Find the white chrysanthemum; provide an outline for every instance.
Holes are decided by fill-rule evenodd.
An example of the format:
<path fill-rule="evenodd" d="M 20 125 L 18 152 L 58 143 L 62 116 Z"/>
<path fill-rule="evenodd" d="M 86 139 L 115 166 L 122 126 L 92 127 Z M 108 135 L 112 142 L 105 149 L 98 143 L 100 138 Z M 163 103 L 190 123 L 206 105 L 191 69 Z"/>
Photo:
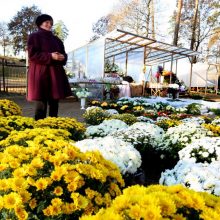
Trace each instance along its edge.
<path fill-rule="evenodd" d="M 204 137 L 212 135 L 212 132 L 209 131 L 197 123 L 184 123 L 174 127 L 170 127 L 164 135 L 163 140 L 159 146 L 158 145 L 158 150 L 161 150 L 167 152 L 174 157 L 174 158 L 178 156 L 177 152 L 182 149 L 188 144 L 192 142 L 197 139 L 200 139 Z"/>
<path fill-rule="evenodd" d="M 140 150 L 144 150 L 144 148 L 149 147 L 156 147 L 162 140 L 162 136 L 164 132 L 163 129 L 158 126 L 157 125 L 143 122 L 137 122 L 125 129 L 123 129 L 119 131 L 113 132 L 111 135 L 115 137 L 131 143 Z"/>
<path fill-rule="evenodd" d="M 142 116 L 138 116 L 140 117 L 137 117 L 137 121 L 140 122 L 144 122 L 153 123 L 154 125 L 155 121 L 147 117 Z"/>
<path fill-rule="evenodd" d="M 220 161 L 220 137 L 207 137 L 193 141 L 191 144 L 188 145 L 180 151 L 179 152 L 179 158 L 183 160 L 189 160 L 195 162 L 210 163 L 214 161 Z"/>
<path fill-rule="evenodd" d="M 87 137 L 103 137 L 111 134 L 111 133 L 121 129 L 128 128 L 128 125 L 124 122 L 120 120 L 116 119 L 112 119 L 110 120 L 104 120 L 101 124 L 94 126 L 89 126 L 86 131 L 85 134 Z"/>
<path fill-rule="evenodd" d="M 209 164 L 197 163 L 195 163 L 191 161 L 180 160 L 172 170 L 167 170 L 161 174 L 161 179 L 160 177 L 159 183 L 165 185 L 171 185 L 182 184 L 196 191 L 203 191 L 214 194 L 218 196 L 220 195 L 220 161 L 216 161 Z"/>
<path fill-rule="evenodd" d="M 184 123 L 193 123 L 196 124 L 194 123 L 201 124 L 205 123 L 205 120 L 203 118 L 199 117 L 190 117 L 192 118 L 187 118 L 180 120 Z"/>
<path fill-rule="evenodd" d="M 115 109 L 109 109 L 105 111 L 110 115 L 112 115 L 119 114 L 117 110 Z"/>
<path fill-rule="evenodd" d="M 98 150 L 102 154 L 104 158 L 111 161 L 117 165 L 121 171 L 122 174 L 131 173 L 131 174 L 136 172 L 138 167 L 140 167 L 142 162 L 140 153 L 136 150 L 132 144 L 123 141 L 114 137 L 108 136 L 107 137 L 101 138 L 90 139 L 86 139 L 74 143 L 74 146 L 78 147 L 82 152 L 90 151 L 94 151 Z"/>

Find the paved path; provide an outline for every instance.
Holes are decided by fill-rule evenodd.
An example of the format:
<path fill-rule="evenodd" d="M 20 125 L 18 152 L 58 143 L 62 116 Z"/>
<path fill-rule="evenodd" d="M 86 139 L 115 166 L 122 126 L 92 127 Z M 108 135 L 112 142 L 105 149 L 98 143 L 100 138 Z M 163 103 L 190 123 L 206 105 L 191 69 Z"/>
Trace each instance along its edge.
<path fill-rule="evenodd" d="M 62 100 L 60 101 L 59 106 L 59 111 L 58 115 L 61 117 L 68 117 L 75 118 L 79 121 L 82 122 L 84 121 L 82 115 L 84 112 L 84 110 L 81 110 L 80 107 L 80 102 L 73 98 L 67 98 L 69 99 Z M 33 117 L 34 115 L 35 102 L 28 102 L 25 97 L 26 96 L 9 96 L 1 97 L 0 95 L 0 99 L 8 99 L 13 101 L 17 104 L 22 108 L 22 115 L 28 117 Z"/>

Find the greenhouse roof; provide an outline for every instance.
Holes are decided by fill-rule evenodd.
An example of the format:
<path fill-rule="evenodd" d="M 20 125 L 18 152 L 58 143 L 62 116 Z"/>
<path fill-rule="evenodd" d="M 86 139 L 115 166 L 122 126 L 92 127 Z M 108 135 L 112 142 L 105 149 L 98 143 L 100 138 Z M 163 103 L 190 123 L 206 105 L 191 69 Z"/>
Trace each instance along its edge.
<path fill-rule="evenodd" d="M 132 33 L 117 29 L 106 36 L 105 51 L 105 58 L 107 59 L 131 51 L 141 49 L 139 48 L 144 48 L 145 54 L 145 63 L 148 65 L 153 65 L 158 63 L 162 63 L 193 56 L 200 54 L 195 51 L 188 49 L 179 47 L 169 44 L 154 40 L 143 36 L 137 35 Z"/>

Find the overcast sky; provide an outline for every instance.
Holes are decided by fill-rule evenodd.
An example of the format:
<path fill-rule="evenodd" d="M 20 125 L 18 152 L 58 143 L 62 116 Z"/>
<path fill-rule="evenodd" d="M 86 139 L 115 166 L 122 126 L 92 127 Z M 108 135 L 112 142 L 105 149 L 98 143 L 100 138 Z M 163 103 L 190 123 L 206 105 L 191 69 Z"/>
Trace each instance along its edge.
<path fill-rule="evenodd" d="M 43 13 L 50 14 L 53 18 L 55 24 L 58 20 L 62 20 L 68 29 L 69 33 L 68 37 L 64 42 L 67 52 L 72 50 L 87 43 L 92 35 L 92 25 L 101 17 L 108 14 L 112 10 L 113 6 L 117 4 L 119 0 L 4 0 L 0 0 L 1 4 L 0 11 L 0 22 L 4 22 L 8 23 L 17 13 L 24 6 L 29 6 L 36 5 Z M 164 13 L 167 11 L 165 11 L 159 16 L 164 18 L 160 21 L 161 27 L 165 27 L 167 23 L 165 16 L 168 17 L 169 14 Z M 167 9 L 172 8 L 176 1 L 177 0 L 161 0 L 166 4 Z"/>
<path fill-rule="evenodd" d="M 55 23 L 59 20 L 62 20 L 68 29 L 69 31 L 69 35 L 65 42 L 66 52 L 70 51 L 74 48 L 85 44 L 92 34 L 92 24 L 96 22 L 100 17 L 106 15 L 119 0 L 55 0 L 4 0 L 0 0 L 1 4 L 0 11 L 0 22 L 4 22 L 8 23 L 17 13 L 24 6 L 29 6 L 35 5 L 44 13 L 50 14 L 53 18 Z"/>

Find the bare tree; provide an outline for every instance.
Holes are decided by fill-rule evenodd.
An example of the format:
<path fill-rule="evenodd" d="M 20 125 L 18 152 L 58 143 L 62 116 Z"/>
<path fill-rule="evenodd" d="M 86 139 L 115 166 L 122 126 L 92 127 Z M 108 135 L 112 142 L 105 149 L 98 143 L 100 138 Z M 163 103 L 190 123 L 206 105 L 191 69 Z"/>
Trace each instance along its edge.
<path fill-rule="evenodd" d="M 178 6 L 177 6 L 178 8 L 176 16 L 175 24 L 174 35 L 173 44 L 177 46 L 178 40 L 179 31 L 180 23 L 181 13 L 183 2 L 183 0 L 178 0 Z"/>
<path fill-rule="evenodd" d="M 11 43 L 9 37 L 8 28 L 6 23 L 2 22 L 0 24 L 0 43 L 3 49 L 3 56 L 7 55 L 6 54 L 6 49 Z"/>

